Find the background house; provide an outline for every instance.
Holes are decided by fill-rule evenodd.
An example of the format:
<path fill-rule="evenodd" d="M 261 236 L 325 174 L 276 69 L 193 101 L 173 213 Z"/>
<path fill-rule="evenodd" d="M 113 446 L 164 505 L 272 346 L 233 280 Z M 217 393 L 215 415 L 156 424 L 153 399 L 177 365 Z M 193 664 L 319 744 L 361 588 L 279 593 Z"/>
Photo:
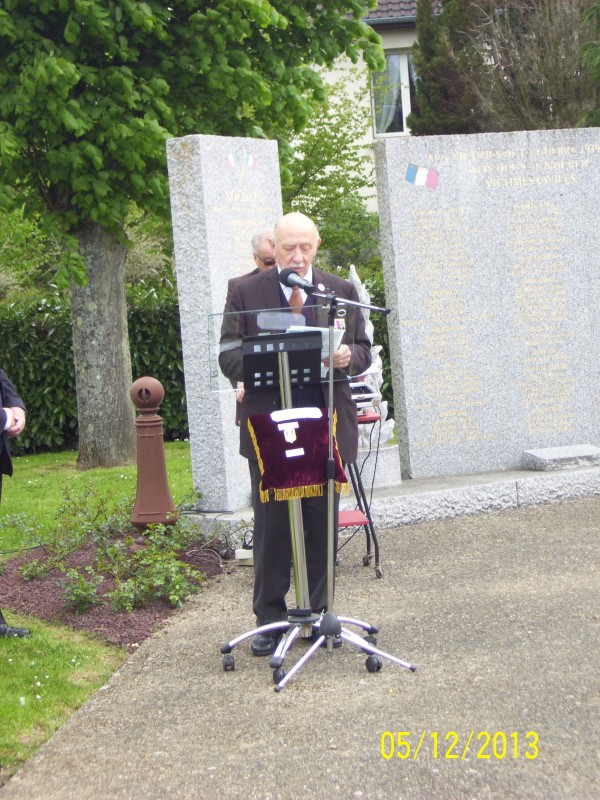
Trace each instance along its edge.
<path fill-rule="evenodd" d="M 376 9 L 370 12 L 364 20 L 381 36 L 386 56 L 386 71 L 375 75 L 372 82 L 373 136 L 406 135 L 410 133 L 406 124 L 406 118 L 411 111 L 411 97 L 414 98 L 415 88 L 415 74 L 412 62 L 411 50 L 416 38 L 416 0 L 381 0 Z"/>
<path fill-rule="evenodd" d="M 372 10 L 364 19 L 381 37 L 386 57 L 386 70 L 372 76 L 364 66 L 357 69 L 346 57 L 340 59 L 333 70 L 329 70 L 323 74 L 325 81 L 332 85 L 342 81 L 347 94 L 371 123 L 359 142 L 372 155 L 372 146 L 375 138 L 391 136 L 407 136 L 411 134 L 405 120 L 411 111 L 415 93 L 415 73 L 412 61 L 412 47 L 416 40 L 416 0 L 380 0 L 376 9 Z M 369 211 L 377 211 L 376 197 L 372 190 L 365 190 L 365 202 Z M 373 169 L 372 156 L 367 170 L 370 174 Z"/>
<path fill-rule="evenodd" d="M 411 49 L 416 40 L 416 20 L 417 0 L 380 0 L 376 9 L 371 12 L 363 19 L 381 36 L 387 62 L 386 71 L 375 76 L 372 84 L 373 136 L 404 135 L 411 135 L 405 120 L 414 106 L 416 76 L 412 60 Z M 433 1 L 433 11 L 439 13 L 442 8 L 442 0 Z"/>

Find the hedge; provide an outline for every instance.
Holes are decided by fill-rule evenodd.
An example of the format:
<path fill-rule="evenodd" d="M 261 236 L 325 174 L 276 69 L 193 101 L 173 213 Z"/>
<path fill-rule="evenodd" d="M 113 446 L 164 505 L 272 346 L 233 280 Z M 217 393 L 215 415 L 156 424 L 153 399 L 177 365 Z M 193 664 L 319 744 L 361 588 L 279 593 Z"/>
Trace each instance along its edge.
<path fill-rule="evenodd" d="M 63 297 L 56 295 L 49 298 L 0 305 L 0 338 L 3 344 L 2 366 L 24 400 L 28 411 L 27 426 L 19 438 L 11 443 L 11 450 L 16 454 L 63 450 L 77 447 L 77 409 L 69 305 Z M 153 285 L 142 283 L 128 289 L 128 319 L 133 378 L 150 375 L 158 379 L 165 389 L 165 398 L 159 410 L 164 422 L 165 441 L 188 438 L 188 427 L 177 295 L 174 285 L 167 280 Z"/>

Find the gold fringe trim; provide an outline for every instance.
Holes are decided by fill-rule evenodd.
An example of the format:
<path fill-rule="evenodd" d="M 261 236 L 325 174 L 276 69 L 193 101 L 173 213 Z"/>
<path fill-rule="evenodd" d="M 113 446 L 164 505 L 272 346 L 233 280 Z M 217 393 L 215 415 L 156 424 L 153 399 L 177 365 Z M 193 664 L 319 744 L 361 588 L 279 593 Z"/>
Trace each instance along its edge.
<path fill-rule="evenodd" d="M 259 490 L 260 498 L 261 502 L 265 503 L 272 499 L 279 501 L 289 501 L 289 500 L 323 496 L 326 484 L 311 485 L 278 489 L 262 490 L 262 481 Z M 335 481 L 335 491 L 339 494 L 349 494 L 349 484 Z"/>
<path fill-rule="evenodd" d="M 257 457 L 258 464 L 261 475 L 264 475 L 264 465 L 262 461 L 258 444 L 253 426 L 249 418 L 248 418 L 247 422 L 248 428 L 251 438 Z"/>

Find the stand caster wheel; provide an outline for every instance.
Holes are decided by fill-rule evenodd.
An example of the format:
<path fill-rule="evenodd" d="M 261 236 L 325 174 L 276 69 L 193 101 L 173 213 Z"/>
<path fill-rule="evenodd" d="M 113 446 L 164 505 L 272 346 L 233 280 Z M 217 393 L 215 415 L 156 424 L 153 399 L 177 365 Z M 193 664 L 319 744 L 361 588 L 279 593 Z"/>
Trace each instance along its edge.
<path fill-rule="evenodd" d="M 377 641 L 375 637 L 371 635 L 367 635 L 363 637 L 366 642 L 375 646 L 377 645 Z"/>
<path fill-rule="evenodd" d="M 370 655 L 366 660 L 366 667 L 368 672 L 372 673 L 377 672 L 381 670 L 382 664 L 381 660 L 375 655 Z"/>
<path fill-rule="evenodd" d="M 370 566 L 371 562 L 371 556 L 369 555 L 364 555 L 363 558 L 362 562 L 363 566 L 367 567 Z"/>
<path fill-rule="evenodd" d="M 235 660 L 233 654 L 228 654 L 223 656 L 223 671 L 235 671 Z"/>
<path fill-rule="evenodd" d="M 379 565 L 377 565 L 375 569 L 375 573 L 377 578 L 382 578 L 383 576 L 383 570 L 381 566 Z"/>
<path fill-rule="evenodd" d="M 274 670 L 273 675 L 273 682 L 277 685 L 282 681 L 286 674 L 285 670 L 281 668 L 279 668 Z"/>

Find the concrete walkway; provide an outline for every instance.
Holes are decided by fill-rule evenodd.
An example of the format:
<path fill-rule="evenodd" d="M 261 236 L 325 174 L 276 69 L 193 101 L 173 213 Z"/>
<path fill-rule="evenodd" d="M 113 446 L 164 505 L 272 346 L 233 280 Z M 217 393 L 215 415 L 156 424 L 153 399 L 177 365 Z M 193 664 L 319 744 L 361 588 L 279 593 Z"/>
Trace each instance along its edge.
<path fill-rule="evenodd" d="M 2 800 L 181 800 L 189 798 L 249 798 L 293 800 L 332 798 L 474 798 L 600 798 L 600 497 L 589 498 L 385 529 L 379 535 L 385 578 L 376 580 L 373 569 L 362 567 L 363 538 L 357 535 L 340 553 L 335 612 L 372 622 L 379 627 L 378 646 L 418 667 L 414 674 L 388 662 L 374 675 L 365 670 L 365 655 L 347 644 L 331 653 L 320 650 L 280 693 L 276 693 L 267 660 L 251 656 L 247 642 L 236 649 L 236 671 L 223 672 L 219 646 L 251 626 L 252 568 L 235 565 L 141 646 L 112 679 L 19 771 L 0 793 Z M 289 668 L 306 649 L 305 642 L 296 642 L 287 660 Z"/>

